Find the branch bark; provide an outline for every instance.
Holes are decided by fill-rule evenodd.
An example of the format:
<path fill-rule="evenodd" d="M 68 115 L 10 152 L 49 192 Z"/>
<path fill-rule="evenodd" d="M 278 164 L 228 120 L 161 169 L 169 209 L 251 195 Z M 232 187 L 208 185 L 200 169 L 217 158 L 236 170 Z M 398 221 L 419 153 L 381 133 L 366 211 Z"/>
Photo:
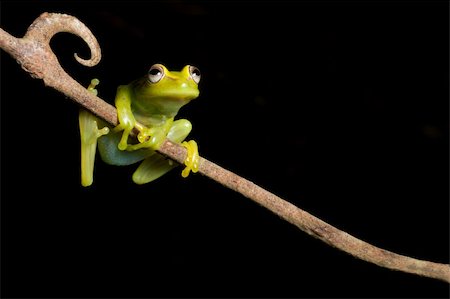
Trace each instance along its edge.
<path fill-rule="evenodd" d="M 118 125 L 116 108 L 112 106 L 88 91 L 65 72 L 60 65 L 49 44 L 51 38 L 58 32 L 68 32 L 79 36 L 87 43 L 91 51 L 91 58 L 86 60 L 79 57 L 75 54 L 77 61 L 86 66 L 94 66 L 100 61 L 101 57 L 100 47 L 95 37 L 87 27 L 76 18 L 65 14 L 44 13 L 31 24 L 23 38 L 15 38 L 0 28 L 0 47 L 12 56 L 32 77 L 42 79 L 45 85 L 49 86 L 61 92 L 76 102 L 112 125 Z M 201 157 L 199 172 L 204 175 L 256 202 L 310 235 L 321 240 L 330 245 L 358 258 L 385 268 L 437 279 L 450 283 L 450 265 L 421 260 L 397 254 L 377 247 L 356 238 L 338 229 L 249 181 Z M 160 153 L 177 162 L 183 164 L 186 154 L 185 148 L 179 145 L 166 140 L 159 150 Z"/>

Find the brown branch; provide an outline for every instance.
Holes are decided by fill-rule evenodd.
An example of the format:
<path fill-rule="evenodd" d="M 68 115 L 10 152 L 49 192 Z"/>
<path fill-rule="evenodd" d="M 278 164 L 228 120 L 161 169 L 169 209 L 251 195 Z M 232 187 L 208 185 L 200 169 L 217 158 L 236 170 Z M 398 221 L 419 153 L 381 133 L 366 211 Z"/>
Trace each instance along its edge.
<path fill-rule="evenodd" d="M 81 63 L 87 66 L 92 66 L 98 63 L 101 57 L 100 48 L 96 39 L 88 28 L 77 19 L 69 15 L 45 13 L 34 21 L 23 38 L 16 38 L 10 35 L 0 28 L 0 47 L 10 54 L 32 77 L 42 79 L 47 86 L 51 86 L 103 119 L 113 125 L 117 125 L 117 114 L 115 108 L 89 92 L 63 70 L 49 45 L 50 40 L 57 32 L 69 32 L 79 36 L 87 43 L 91 51 L 91 58 L 87 60 L 81 59 L 75 53 L 75 58 Z M 350 235 L 317 218 L 249 181 L 201 157 L 199 172 L 208 177 L 254 201 L 312 236 L 317 238 L 330 245 L 361 259 L 375 264 L 382 267 L 437 279 L 450 283 L 450 265 L 420 260 L 397 254 L 374 246 Z M 186 154 L 185 148 L 166 140 L 159 150 L 160 153 L 180 163 L 184 161 Z"/>

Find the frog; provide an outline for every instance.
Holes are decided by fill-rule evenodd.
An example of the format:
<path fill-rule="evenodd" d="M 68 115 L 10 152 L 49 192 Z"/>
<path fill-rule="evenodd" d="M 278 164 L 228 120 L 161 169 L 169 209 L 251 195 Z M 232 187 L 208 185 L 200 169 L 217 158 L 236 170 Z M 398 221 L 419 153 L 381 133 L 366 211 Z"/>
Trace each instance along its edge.
<path fill-rule="evenodd" d="M 152 65 L 146 74 L 126 85 L 120 85 L 117 89 L 115 100 L 118 118 L 118 126 L 112 126 L 85 109 L 81 109 L 79 113 L 79 124 L 81 144 L 81 185 L 85 187 L 92 185 L 95 160 L 97 149 L 102 160 L 107 164 L 119 166 L 126 166 L 141 162 L 132 175 L 133 182 L 140 185 L 154 181 L 177 166 L 172 160 L 166 158 L 157 151 L 166 139 L 184 146 L 187 151 L 187 156 L 184 162 L 185 166 L 182 172 L 182 177 L 187 177 L 191 171 L 196 173 L 199 168 L 199 155 L 196 140 L 184 141 L 193 128 L 190 121 L 186 119 L 174 119 L 182 107 L 199 96 L 199 90 L 198 86 L 201 76 L 199 69 L 191 65 L 186 65 L 179 71 L 170 71 L 162 64 L 157 63 Z M 92 79 L 87 89 L 93 94 L 98 95 L 96 87 L 99 83 L 99 79 Z"/>

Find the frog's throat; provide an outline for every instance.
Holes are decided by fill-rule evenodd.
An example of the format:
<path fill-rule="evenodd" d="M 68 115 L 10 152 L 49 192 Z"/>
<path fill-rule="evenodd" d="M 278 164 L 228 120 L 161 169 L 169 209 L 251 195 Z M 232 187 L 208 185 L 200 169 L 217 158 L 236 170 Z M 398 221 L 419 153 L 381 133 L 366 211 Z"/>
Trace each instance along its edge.
<path fill-rule="evenodd" d="M 135 116 L 138 120 L 140 122 L 147 125 L 158 125 L 158 123 L 163 122 L 167 119 L 175 117 L 181 108 L 190 102 L 186 100 L 174 99 L 155 99 L 150 100 L 133 102 L 131 106 L 132 111 Z"/>

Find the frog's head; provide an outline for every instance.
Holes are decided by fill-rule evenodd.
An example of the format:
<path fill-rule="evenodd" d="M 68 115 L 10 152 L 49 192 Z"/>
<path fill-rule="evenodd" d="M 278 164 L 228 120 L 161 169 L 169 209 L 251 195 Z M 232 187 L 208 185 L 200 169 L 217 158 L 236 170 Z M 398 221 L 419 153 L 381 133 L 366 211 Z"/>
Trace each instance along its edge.
<path fill-rule="evenodd" d="M 145 92 L 147 96 L 170 100 L 174 100 L 189 101 L 198 97 L 199 93 L 198 84 L 200 80 L 201 76 L 199 69 L 194 66 L 187 65 L 180 71 L 169 71 L 163 64 L 154 64 L 148 71 L 146 88 Z"/>

